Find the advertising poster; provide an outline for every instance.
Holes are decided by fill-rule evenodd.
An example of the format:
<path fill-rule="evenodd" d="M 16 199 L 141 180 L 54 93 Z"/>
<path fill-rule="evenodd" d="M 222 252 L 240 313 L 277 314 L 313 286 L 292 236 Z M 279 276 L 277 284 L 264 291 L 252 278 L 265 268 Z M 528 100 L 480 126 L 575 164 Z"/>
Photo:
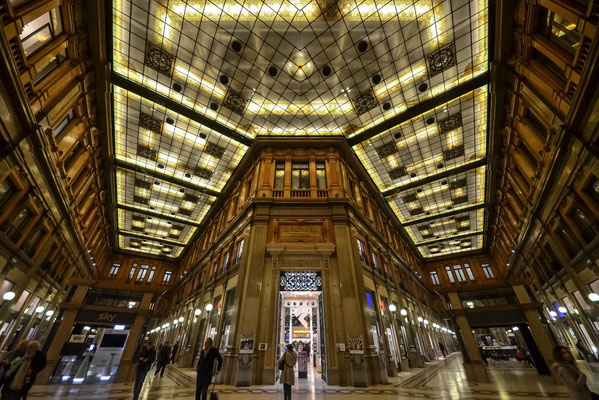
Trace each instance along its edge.
<path fill-rule="evenodd" d="M 364 348 L 362 335 L 348 335 L 348 347 L 350 354 L 364 354 Z"/>

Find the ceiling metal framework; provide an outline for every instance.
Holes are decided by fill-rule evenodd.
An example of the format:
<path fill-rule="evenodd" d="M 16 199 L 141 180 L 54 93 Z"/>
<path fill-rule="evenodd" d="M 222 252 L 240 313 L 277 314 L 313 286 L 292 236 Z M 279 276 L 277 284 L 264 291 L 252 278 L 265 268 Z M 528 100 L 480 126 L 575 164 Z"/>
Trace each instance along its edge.
<path fill-rule="evenodd" d="M 488 53 L 488 6 L 485 0 L 408 0 L 381 2 L 332 1 L 218 2 L 183 0 L 168 1 L 112 0 L 112 69 L 117 232 L 120 249 L 177 258 L 187 245 L 255 137 L 259 135 L 344 135 L 422 256 L 428 258 L 483 249 L 487 166 Z"/>

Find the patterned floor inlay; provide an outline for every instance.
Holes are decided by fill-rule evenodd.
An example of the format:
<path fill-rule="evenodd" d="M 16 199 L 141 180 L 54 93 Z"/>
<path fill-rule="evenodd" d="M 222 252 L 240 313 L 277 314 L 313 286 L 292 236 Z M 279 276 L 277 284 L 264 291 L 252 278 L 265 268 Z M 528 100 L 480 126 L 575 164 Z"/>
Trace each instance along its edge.
<path fill-rule="evenodd" d="M 427 364 L 426 368 L 401 372 L 398 377 L 390 378 L 390 385 L 382 385 L 365 388 L 330 386 L 313 377 L 306 380 L 298 380 L 297 385 L 293 387 L 293 400 L 331 399 L 340 400 L 350 397 L 357 400 L 377 399 L 382 400 L 392 399 L 481 400 L 567 399 L 568 395 L 564 387 L 553 382 L 552 377 L 540 376 L 532 368 L 488 368 L 491 383 L 482 383 L 472 384 L 466 381 L 464 370 L 461 364 L 461 357 L 455 355 L 443 360 Z M 30 393 L 30 398 L 38 400 L 57 399 L 80 400 L 124 400 L 132 398 L 132 383 L 125 384 L 64 386 L 59 385 L 43 386 L 35 386 Z M 170 399 L 190 400 L 195 398 L 195 385 L 192 371 L 169 366 L 164 377 L 155 377 L 149 373 L 142 392 L 142 399 L 147 400 Z M 236 400 L 255 399 L 266 400 L 282 398 L 282 385 L 237 387 L 222 385 L 215 386 L 221 400 Z M 589 365 L 583 364 L 583 370 L 587 375 L 592 390 L 599 390 L 594 382 L 599 382 L 599 374 L 593 372 Z"/>

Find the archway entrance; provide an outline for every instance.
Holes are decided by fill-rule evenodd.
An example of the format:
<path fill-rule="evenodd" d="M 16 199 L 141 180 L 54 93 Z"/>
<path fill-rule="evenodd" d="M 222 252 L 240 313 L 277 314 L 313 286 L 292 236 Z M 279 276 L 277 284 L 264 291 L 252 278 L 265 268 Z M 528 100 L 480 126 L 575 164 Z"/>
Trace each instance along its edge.
<path fill-rule="evenodd" d="M 281 285 L 279 293 L 279 306 L 276 356 L 278 360 L 284 351 L 286 344 L 292 344 L 298 356 L 298 362 L 296 368 L 296 378 L 301 379 L 309 379 L 313 381 L 320 379 L 327 381 L 324 311 L 320 273 L 311 271 L 284 271 L 281 275 Z M 279 372 L 277 367 L 277 376 Z"/>

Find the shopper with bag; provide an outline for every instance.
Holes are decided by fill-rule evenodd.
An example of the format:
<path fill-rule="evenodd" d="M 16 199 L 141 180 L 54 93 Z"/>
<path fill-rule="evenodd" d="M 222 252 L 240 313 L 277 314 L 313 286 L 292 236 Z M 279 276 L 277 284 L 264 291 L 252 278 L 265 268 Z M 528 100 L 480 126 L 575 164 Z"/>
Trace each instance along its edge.
<path fill-rule="evenodd" d="M 553 350 L 553 355 L 555 362 L 552 366 L 556 375 L 560 378 L 562 382 L 568 389 L 571 400 L 595 400 L 599 399 L 599 395 L 590 391 L 587 385 L 587 378 L 578 368 L 574 358 L 569 349 L 563 346 L 556 346 Z"/>
<path fill-rule="evenodd" d="M 200 354 L 200 357 L 197 366 L 196 393 L 195 400 L 207 400 L 207 396 L 209 388 L 212 382 L 213 377 L 220 373 L 222 366 L 222 357 L 218 350 L 213 345 L 212 338 L 207 338 L 204 344 L 204 347 Z M 212 394 L 211 392 L 210 400 L 215 400 L 218 398 L 213 386 Z"/>
<path fill-rule="evenodd" d="M 293 350 L 293 344 L 288 344 L 285 351 L 279 360 L 279 369 L 281 372 L 280 381 L 283 385 L 284 389 L 284 400 L 291 400 L 291 388 L 295 382 L 295 375 L 294 368 L 297 361 L 297 356 Z"/>

